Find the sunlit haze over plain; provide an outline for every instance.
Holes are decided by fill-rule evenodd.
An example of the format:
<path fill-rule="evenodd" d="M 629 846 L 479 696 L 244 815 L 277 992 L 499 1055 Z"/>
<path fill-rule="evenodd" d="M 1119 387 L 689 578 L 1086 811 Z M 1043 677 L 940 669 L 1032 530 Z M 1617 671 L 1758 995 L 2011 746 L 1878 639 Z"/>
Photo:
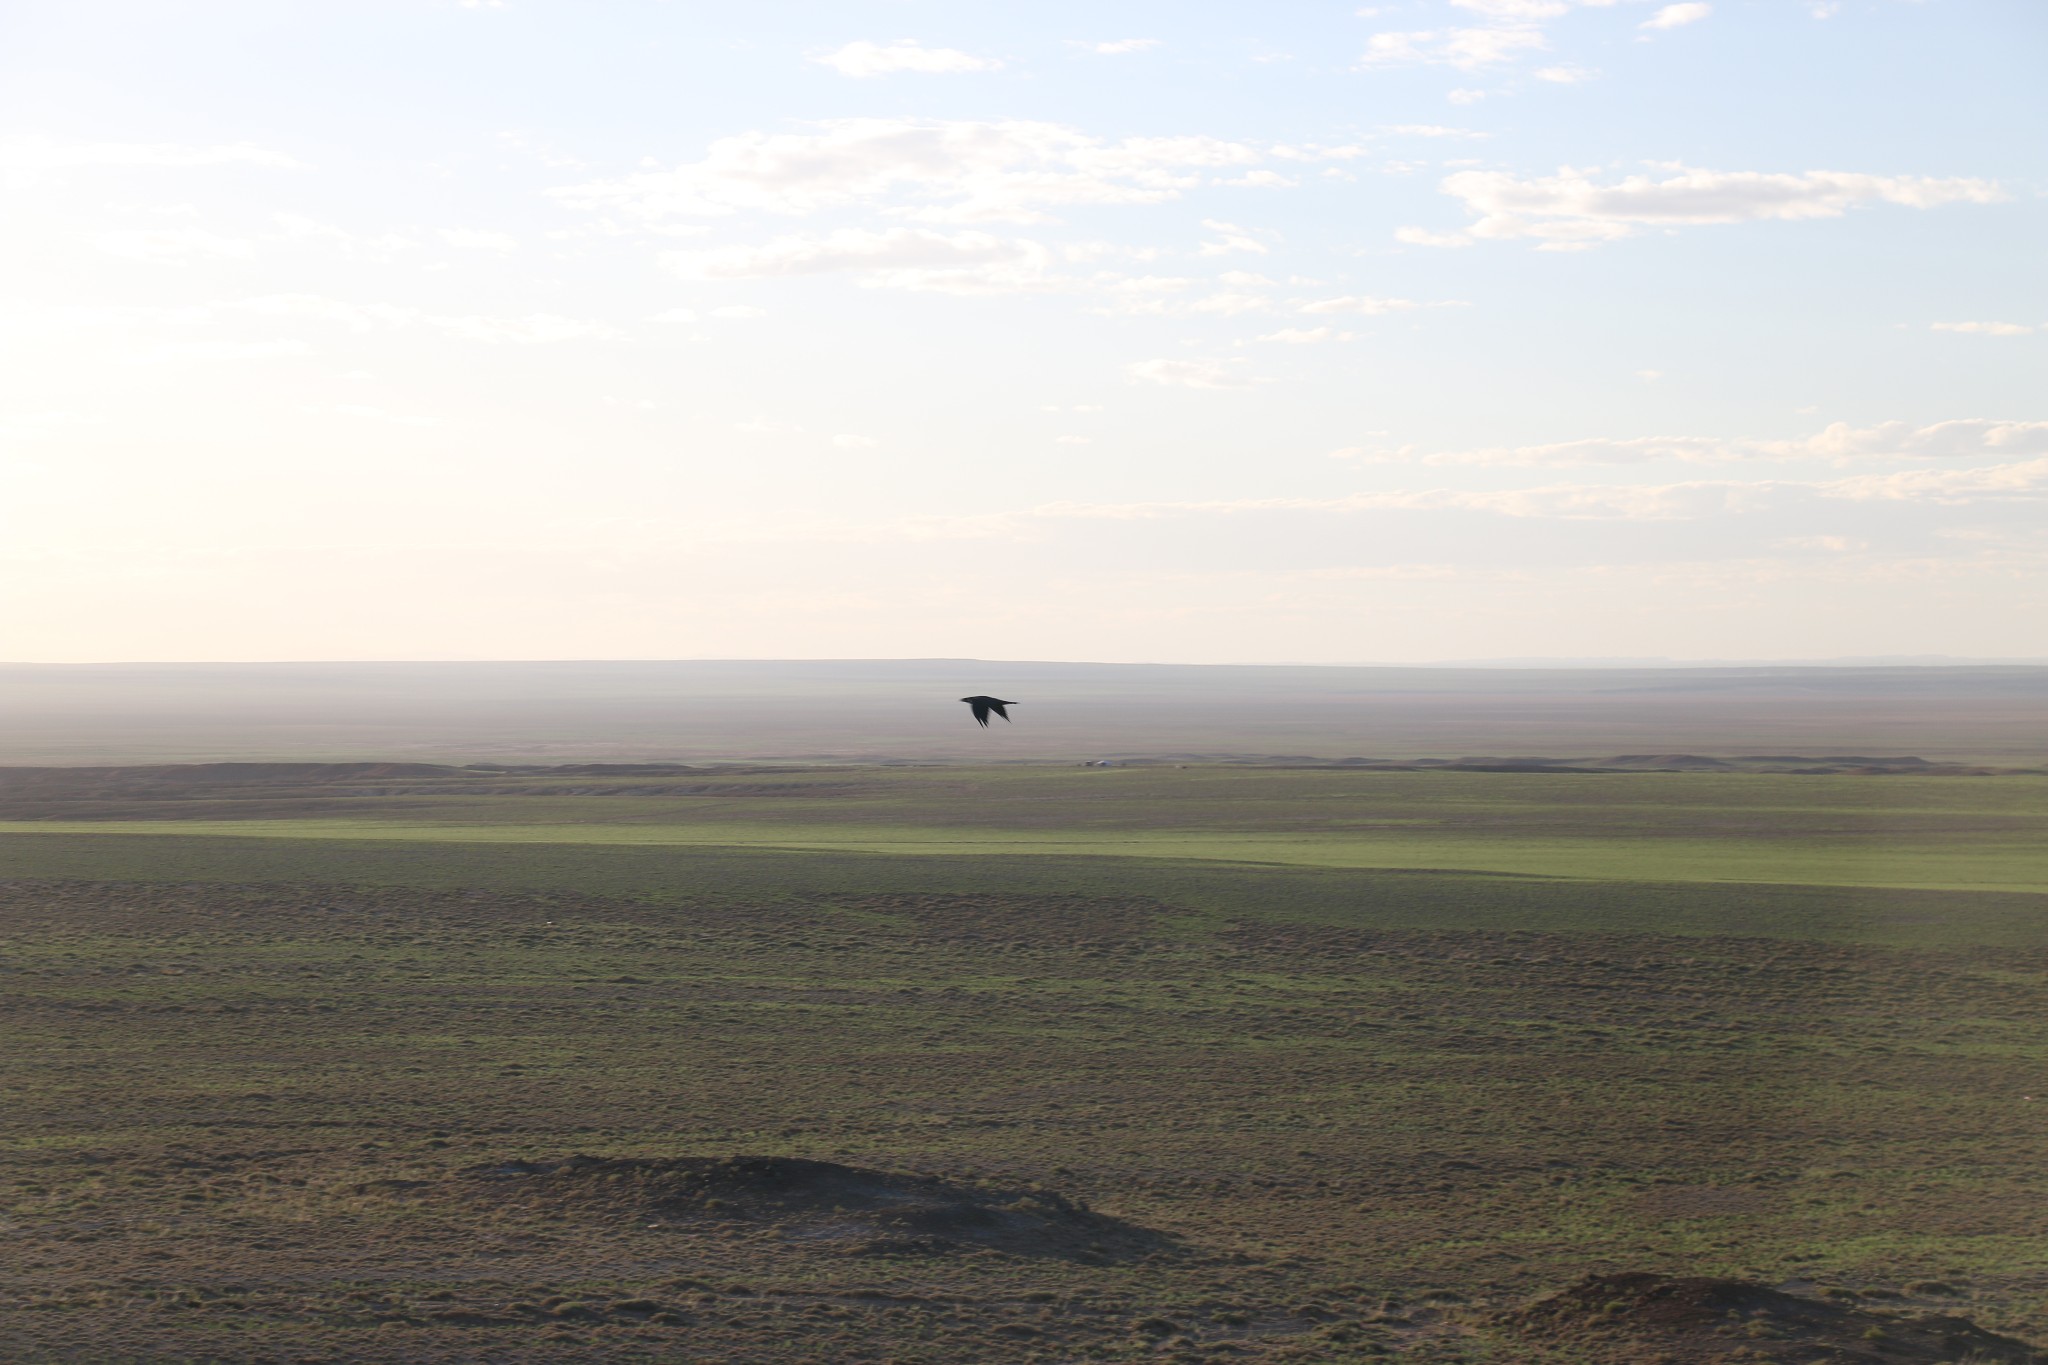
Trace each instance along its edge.
<path fill-rule="evenodd" d="M 564 0 L 264 0 L 11 5 L 0 19 L 0 179 L 7 193 L 0 454 L 6 656 L 10 661 L 948 657 L 1244 662 L 1647 656 L 1697 659 L 2048 655 L 2048 296 L 2041 274 L 2048 9 L 2032 0 L 1409 0 L 1380 4 L 568 3 Z"/>

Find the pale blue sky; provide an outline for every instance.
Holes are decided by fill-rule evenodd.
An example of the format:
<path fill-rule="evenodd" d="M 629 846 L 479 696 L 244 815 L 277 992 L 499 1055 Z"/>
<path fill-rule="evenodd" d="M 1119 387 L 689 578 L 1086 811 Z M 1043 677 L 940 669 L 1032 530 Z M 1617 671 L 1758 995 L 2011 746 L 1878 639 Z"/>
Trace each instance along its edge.
<path fill-rule="evenodd" d="M 65 3 L 0 13 L 0 178 L 8 197 L 0 441 L 0 614 L 12 659 L 904 656 L 1355 661 L 1546 655 L 1724 657 L 2048 654 L 2048 296 L 2040 271 L 2048 8 L 2027 0 L 1425 0 L 1361 5 L 799 3 Z"/>

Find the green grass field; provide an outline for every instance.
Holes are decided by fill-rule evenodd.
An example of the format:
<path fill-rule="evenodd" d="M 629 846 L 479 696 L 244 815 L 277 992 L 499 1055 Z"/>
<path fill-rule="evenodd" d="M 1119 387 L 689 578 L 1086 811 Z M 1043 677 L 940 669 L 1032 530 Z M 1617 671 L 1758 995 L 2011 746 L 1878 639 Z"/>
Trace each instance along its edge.
<path fill-rule="evenodd" d="M 2033 778 L 1364 773 L 1191 769 L 831 769 L 660 777 L 256 784 L 6 798 L 0 841 L 0 1140 L 2 1357 L 21 1360 L 568 1361 L 1626 1359 L 1521 1339 L 1496 1315 L 1598 1269 L 1746 1275 L 1886 1311 L 1951 1311 L 2020 1335 L 2048 1333 L 2039 1154 L 2048 1135 L 2048 782 Z M 1159 1250 L 1079 1259 L 969 1243 L 897 1247 L 838 1235 L 835 1208 L 762 1215 L 672 1205 L 616 1173 L 513 1198 L 468 1172 L 577 1154 L 660 1163 L 733 1154 L 811 1159 L 995 1188 L 1046 1187 L 1145 1231 Z"/>
<path fill-rule="evenodd" d="M 1727 774 L 1532 775 L 1152 768 L 1129 770 L 862 770 L 855 781 L 843 769 L 779 776 L 765 797 L 758 781 L 724 780 L 737 793 L 682 796 L 635 795 L 674 782 L 642 778 L 603 798 L 556 794 L 545 781 L 523 795 L 389 796 L 334 800 L 314 818 L 210 819 L 205 811 L 181 812 L 178 820 L 0 821 L 0 834 L 101 833 L 473 844 L 522 843 L 742 848 L 905 855 L 1103 857 L 1335 868 L 1428 869 L 1598 880 L 1725 882 L 2048 892 L 2048 779 L 1863 778 Z"/>

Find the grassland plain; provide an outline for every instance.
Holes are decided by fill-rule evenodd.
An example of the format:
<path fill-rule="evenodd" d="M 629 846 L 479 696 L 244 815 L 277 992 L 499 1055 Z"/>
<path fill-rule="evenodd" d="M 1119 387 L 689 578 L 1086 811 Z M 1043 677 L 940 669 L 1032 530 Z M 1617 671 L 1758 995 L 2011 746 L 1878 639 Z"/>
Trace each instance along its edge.
<path fill-rule="evenodd" d="M 1742 1275 L 1891 1314 L 1942 1309 L 2024 1337 L 2047 1334 L 2048 953 L 2041 779 L 1373 773 L 1192 769 L 746 772 L 99 781 L 65 794 L 1 792 L 0 857 L 2 1358 L 29 1360 L 526 1361 L 1615 1359 L 1521 1329 L 1514 1310 L 1595 1270 Z M 945 1183 L 964 1208 L 944 1235 L 905 1236 L 862 1210 L 864 1171 Z M 729 1168 L 709 1195 L 696 1160 L 741 1155 L 852 1167 L 814 1203 L 764 1202 Z M 1430 830 L 1427 868 L 1329 856 Z M 1727 1346 L 1755 1360 L 1809 1359 L 1753 1323 Z M 1800 858 L 1801 877 L 1744 878 Z"/>

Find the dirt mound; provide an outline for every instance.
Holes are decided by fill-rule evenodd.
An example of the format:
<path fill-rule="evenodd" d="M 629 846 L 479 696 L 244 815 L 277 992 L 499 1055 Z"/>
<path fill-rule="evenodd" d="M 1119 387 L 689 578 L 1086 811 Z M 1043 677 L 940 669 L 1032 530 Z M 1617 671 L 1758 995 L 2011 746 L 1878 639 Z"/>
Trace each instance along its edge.
<path fill-rule="evenodd" d="M 1175 1249 L 1166 1236 L 1090 1211 L 1085 1205 L 1044 1189 L 1004 1189 L 794 1158 L 737 1156 L 728 1158 L 612 1159 L 580 1155 L 558 1161 L 514 1162 L 469 1168 L 458 1175 L 471 1192 L 510 1204 L 672 1225 L 744 1225 L 851 1254 L 939 1255 L 983 1248 L 1021 1256 L 1107 1263 Z"/>
<path fill-rule="evenodd" d="M 1588 1361 L 1691 1365 L 1737 1359 L 1785 1365 L 1931 1365 L 1971 1362 L 1983 1365 L 2035 1365 L 2048 1359 L 2024 1343 L 1986 1331 L 1964 1318 L 1937 1314 L 1914 1316 L 1801 1297 L 1752 1282 L 1707 1278 L 1673 1278 L 1649 1272 L 1592 1276 L 1559 1293 L 1500 1319 L 1501 1325 L 1534 1342 L 1567 1348 Z"/>

